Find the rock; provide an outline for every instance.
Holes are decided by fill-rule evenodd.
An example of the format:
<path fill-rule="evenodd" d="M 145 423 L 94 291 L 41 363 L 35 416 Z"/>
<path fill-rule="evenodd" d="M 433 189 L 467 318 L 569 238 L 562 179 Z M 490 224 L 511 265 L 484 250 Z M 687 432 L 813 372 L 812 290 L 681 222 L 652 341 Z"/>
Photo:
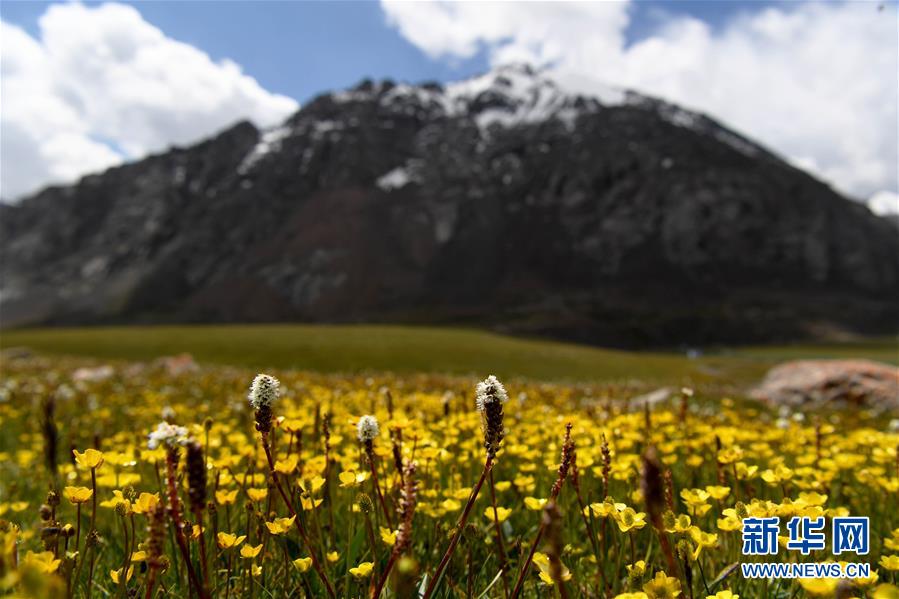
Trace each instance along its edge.
<path fill-rule="evenodd" d="M 31 349 L 26 347 L 10 347 L 0 350 L 0 361 L 26 360 L 30 358 L 34 355 Z"/>
<path fill-rule="evenodd" d="M 154 363 L 155 366 L 163 368 L 169 376 L 177 377 L 183 374 L 198 372 L 199 368 L 192 355 L 188 353 L 183 353 L 173 356 L 167 356 L 158 358 Z"/>
<path fill-rule="evenodd" d="M 392 322 L 458 324 L 614 346 L 683 346 L 796 339 L 827 330 L 894 332 L 899 310 L 899 233 L 890 223 L 712 119 L 653 98 L 616 89 L 588 98 L 568 91 L 536 70 L 508 66 L 466 82 L 442 86 L 367 82 L 352 89 L 316 97 L 280 126 L 263 132 L 245 122 L 190 147 L 177 148 L 85 178 L 75 185 L 48 188 L 14 205 L 0 204 L 0 321 L 1 325 L 143 322 Z"/>
<path fill-rule="evenodd" d="M 647 406 L 652 407 L 667 400 L 672 395 L 672 388 L 664 387 L 642 395 L 632 398 L 629 403 L 640 408 Z"/>
<path fill-rule="evenodd" d="M 98 382 L 111 378 L 115 373 L 114 368 L 108 364 L 95 367 L 82 367 L 75 370 L 72 374 L 72 380 L 76 382 Z"/>
<path fill-rule="evenodd" d="M 750 391 L 750 397 L 770 403 L 793 408 L 820 407 L 845 407 L 849 406 L 864 407 L 887 411 L 899 411 L 899 368 L 881 363 L 865 360 L 803 360 L 784 363 L 770 370 L 760 385 Z"/>

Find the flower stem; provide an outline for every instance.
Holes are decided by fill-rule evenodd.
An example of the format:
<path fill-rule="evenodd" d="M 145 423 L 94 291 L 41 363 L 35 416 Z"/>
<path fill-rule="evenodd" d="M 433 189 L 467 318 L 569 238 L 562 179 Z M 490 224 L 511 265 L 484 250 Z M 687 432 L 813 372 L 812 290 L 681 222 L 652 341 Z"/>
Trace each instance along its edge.
<path fill-rule="evenodd" d="M 493 458 L 488 456 L 481 474 L 476 484 L 473 488 L 471 494 L 463 512 L 458 522 L 453 536 L 448 547 L 435 572 L 423 596 L 423 599 L 429 599 L 437 587 L 442 577 L 444 571 L 451 558 L 472 509 L 485 480 L 493 465 Z"/>
<path fill-rule="evenodd" d="M 285 491 L 278 478 L 274 466 L 274 461 L 267 433 L 262 432 L 261 436 L 263 448 L 265 452 L 271 475 L 280 494 L 294 520 L 295 525 L 304 544 L 312 560 L 312 564 L 317 574 L 326 588 L 329 597 L 334 599 L 335 595 L 334 591 L 327 576 L 323 570 L 315 552 L 308 538 L 291 500 Z"/>
<path fill-rule="evenodd" d="M 502 581 L 504 592 L 504 597 L 508 597 L 509 593 L 507 577 L 506 578 L 507 564 L 507 560 L 505 551 L 502 531 L 498 516 L 494 479 L 491 468 L 489 475 L 489 484 L 494 523 L 497 540 L 497 548 L 498 550 Z"/>

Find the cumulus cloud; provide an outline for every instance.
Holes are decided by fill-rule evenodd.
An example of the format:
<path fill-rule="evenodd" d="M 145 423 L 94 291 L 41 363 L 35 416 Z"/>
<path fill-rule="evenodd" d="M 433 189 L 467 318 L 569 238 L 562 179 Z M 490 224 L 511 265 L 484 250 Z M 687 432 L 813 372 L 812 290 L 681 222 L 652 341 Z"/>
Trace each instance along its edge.
<path fill-rule="evenodd" d="M 896 8 L 889 4 L 879 9 L 876 3 L 794 3 L 742 13 L 718 28 L 686 15 L 665 15 L 651 33 L 629 45 L 624 35 L 636 6 L 625 3 L 451 3 L 438 0 L 415 2 L 381 0 L 389 23 L 431 57 L 452 60 L 469 58 L 484 50 L 493 65 L 520 59 L 548 67 L 564 83 L 586 93 L 610 83 L 648 93 L 715 116 L 849 194 L 865 198 L 883 189 L 897 190 L 897 121 L 899 57 Z"/>
<path fill-rule="evenodd" d="M 144 20 L 135 8 L 114 3 L 91 7 L 78 4 L 51 5 L 39 20 L 40 36 L 37 40 L 18 27 L 0 21 L 0 67 L 3 102 L 0 108 L 0 195 L 9 200 L 49 182 L 68 182 L 82 175 L 177 144 L 189 143 L 246 117 L 263 127 L 281 121 L 298 107 L 293 99 L 268 92 L 230 60 L 216 62 L 195 47 L 173 40 Z"/>

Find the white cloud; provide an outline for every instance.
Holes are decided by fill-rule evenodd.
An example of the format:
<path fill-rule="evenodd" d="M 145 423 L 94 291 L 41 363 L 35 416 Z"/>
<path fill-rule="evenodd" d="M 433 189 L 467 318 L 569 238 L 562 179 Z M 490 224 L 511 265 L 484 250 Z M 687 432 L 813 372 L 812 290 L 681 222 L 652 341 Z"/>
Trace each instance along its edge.
<path fill-rule="evenodd" d="M 548 67 L 568 85 L 587 92 L 602 82 L 633 88 L 708 113 L 769 146 L 795 164 L 804 165 L 845 192 L 864 198 L 882 189 L 897 189 L 897 121 L 899 57 L 896 8 L 888 3 L 881 11 L 875 2 L 826 3 L 804 2 L 740 14 L 715 31 L 700 19 L 669 14 L 651 34 L 628 46 L 624 35 L 633 7 L 625 3 L 460 3 L 381 0 L 388 20 L 408 39 L 434 58 L 470 58 L 483 49 L 493 64 L 524 59 Z"/>
<path fill-rule="evenodd" d="M 216 62 L 197 48 L 170 38 L 143 19 L 134 7 L 116 4 L 87 7 L 79 4 L 51 5 L 39 20 L 40 38 L 36 40 L 16 26 L 0 22 L 0 61 L 3 104 L 0 108 L 0 161 L 0 195 L 8 200 L 50 182 L 69 182 L 80 176 L 176 144 L 189 143 L 246 117 L 263 127 L 280 121 L 299 107 L 293 99 L 268 92 L 231 61 Z"/>

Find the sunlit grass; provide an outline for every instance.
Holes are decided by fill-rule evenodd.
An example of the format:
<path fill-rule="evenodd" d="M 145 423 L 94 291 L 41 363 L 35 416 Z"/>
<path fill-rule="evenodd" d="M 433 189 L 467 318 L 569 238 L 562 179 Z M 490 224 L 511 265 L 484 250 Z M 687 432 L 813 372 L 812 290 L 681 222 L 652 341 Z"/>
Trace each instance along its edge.
<path fill-rule="evenodd" d="M 782 346 L 713 351 L 694 360 L 675 352 L 628 352 L 541 340 L 519 338 L 464 329 L 358 325 L 292 325 L 172 326 L 27 329 L 0 332 L 0 347 L 26 346 L 42 353 L 79 355 L 111 359 L 145 360 L 189 351 L 197 361 L 260 368 L 291 368 L 323 372 L 393 371 L 398 372 L 441 372 L 451 374 L 471 374 L 479 372 L 486 363 L 500 376 L 518 376 L 538 380 L 601 381 L 635 379 L 658 384 L 696 384 L 707 382 L 746 384 L 758 379 L 777 360 L 805 357 L 861 357 L 899 363 L 895 340 L 876 340 L 855 344 L 823 346 Z"/>

